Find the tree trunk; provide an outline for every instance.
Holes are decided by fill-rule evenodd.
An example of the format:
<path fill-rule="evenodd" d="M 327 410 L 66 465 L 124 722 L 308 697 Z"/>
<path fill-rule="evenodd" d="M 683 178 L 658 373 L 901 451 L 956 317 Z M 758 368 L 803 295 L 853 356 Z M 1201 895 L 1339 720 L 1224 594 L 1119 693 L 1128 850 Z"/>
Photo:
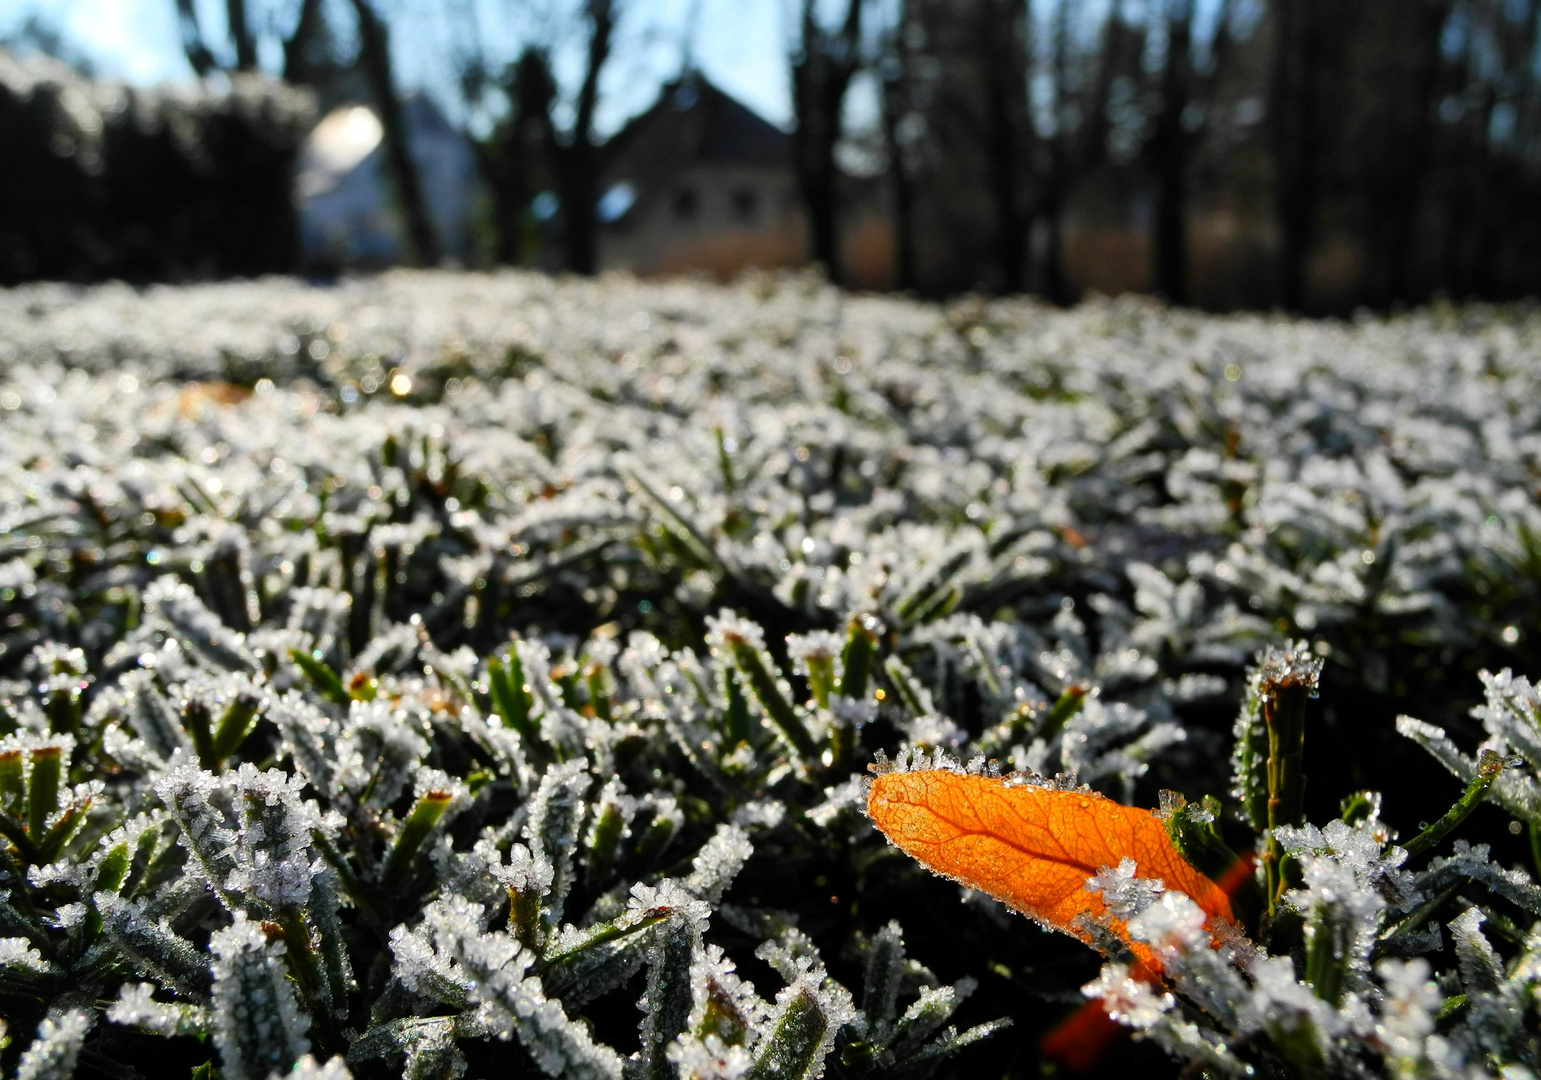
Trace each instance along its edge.
<path fill-rule="evenodd" d="M 892 194 L 896 256 L 896 288 L 904 292 L 914 291 L 918 285 L 915 246 L 915 192 L 898 131 L 904 104 L 902 87 L 907 74 L 907 58 L 903 53 L 903 17 L 901 8 L 899 39 L 895 46 L 900 52 L 897 61 L 898 70 L 892 77 L 884 79 L 882 121 Z"/>
<path fill-rule="evenodd" d="M 833 153 L 839 138 L 844 97 L 858 66 L 863 0 L 847 0 L 846 12 L 839 31 L 827 33 L 818 25 L 815 0 L 804 0 L 802 7 L 800 52 L 792 62 L 793 109 L 796 120 L 792 143 L 799 188 L 808 221 L 811 254 L 815 262 L 823 266 L 831 281 L 838 283 L 843 277 L 838 227 L 838 171 Z"/>
<path fill-rule="evenodd" d="M 553 128 L 548 127 L 548 148 L 556 173 L 556 186 L 563 213 L 563 235 L 568 270 L 590 276 L 597 271 L 599 259 L 596 209 L 601 158 L 593 130 L 601 71 L 609 56 L 616 16 L 615 0 L 587 0 L 586 11 L 590 26 L 586 68 L 577 101 L 570 141 L 561 144 Z"/>
<path fill-rule="evenodd" d="M 1186 221 L 1187 195 L 1188 135 L 1183 126 L 1183 116 L 1191 100 L 1191 62 L 1192 13 L 1190 0 L 1176 0 L 1175 9 L 1169 9 L 1167 19 L 1167 47 L 1162 79 L 1162 103 L 1156 120 L 1152 146 L 1157 189 L 1153 218 L 1154 290 L 1174 306 L 1189 303 Z"/>
<path fill-rule="evenodd" d="M 1280 243 L 1279 268 L 1279 299 L 1283 309 L 1301 312 L 1305 303 L 1305 273 L 1315 225 L 1319 166 L 1319 73 L 1312 69 L 1317 56 L 1319 14 L 1316 0 L 1273 0 L 1274 35 L 1269 120 L 1275 171 L 1274 191 L 1275 213 Z"/>
<path fill-rule="evenodd" d="M 803 78 L 794 77 L 794 111 L 797 117 L 792 143 L 799 190 L 807 217 L 811 259 L 823 267 L 831 281 L 839 282 L 841 269 L 835 201 L 833 147 L 836 137 L 827 131 L 828 121 L 815 86 L 808 85 L 812 80 L 805 73 Z"/>
<path fill-rule="evenodd" d="M 506 73 L 503 88 L 510 112 L 485 143 L 476 143 L 477 164 L 492 198 L 496 264 L 517 265 L 524 259 L 525 215 L 539 183 L 554 183 L 551 150 L 555 143 L 550 112 L 557 93 L 545 53 L 540 48 L 528 47 Z"/>
<path fill-rule="evenodd" d="M 178 18 L 184 52 L 196 75 L 200 78 L 206 77 L 217 68 L 217 64 L 203 37 L 193 0 L 176 0 Z"/>
<path fill-rule="evenodd" d="M 1123 0 L 1116 0 L 1104 24 L 1096 71 L 1088 91 L 1072 96 L 1070 75 L 1073 30 L 1071 4 L 1061 3 L 1056 16 L 1051 76 L 1055 87 L 1057 124 L 1047 146 L 1047 174 L 1041 178 L 1036 214 L 1045 224 L 1047 235 L 1039 274 L 1045 298 L 1062 306 L 1075 300 L 1063 260 L 1063 220 L 1074 185 L 1104 157 L 1109 128 L 1108 105 L 1115 78 L 1128 50 L 1128 28 L 1123 16 Z"/>
<path fill-rule="evenodd" d="M 229 32 L 236 52 L 236 71 L 251 72 L 257 69 L 257 57 L 256 42 L 247 19 L 246 8 L 246 0 L 226 0 L 226 13 Z"/>
<path fill-rule="evenodd" d="M 1063 191 L 1054 190 L 1045 194 L 1040 201 L 1040 219 L 1044 224 L 1045 238 L 1040 271 L 1039 292 L 1051 303 L 1063 306 L 1073 303 L 1075 299 L 1065 269 L 1063 253 L 1063 218 L 1065 198 Z"/>
<path fill-rule="evenodd" d="M 310 85 L 315 78 L 314 61 L 308 52 L 314 39 L 324 27 L 323 0 L 302 0 L 293 32 L 283 44 L 284 60 L 283 77 L 285 81 L 298 85 Z"/>
<path fill-rule="evenodd" d="M 388 29 L 367 0 L 351 0 L 359 25 L 360 59 L 379 111 L 388 163 L 402 207 L 416 261 L 421 265 L 434 266 L 438 264 L 441 254 L 415 164 L 411 158 L 401 100 L 394 85 L 390 59 Z"/>
<path fill-rule="evenodd" d="M 1409 39 L 1397 50 L 1393 63 L 1400 70 L 1385 98 L 1386 128 L 1392 140 L 1375 166 L 1380 182 L 1372 184 L 1374 217 L 1379 219 L 1376 240 L 1370 248 L 1379 264 L 1373 271 L 1371 301 L 1381 305 L 1414 301 L 1410 274 L 1415 230 L 1434 140 L 1434 100 L 1441 59 L 1441 41 L 1452 6 L 1450 0 L 1399 0 L 1391 13 Z"/>
<path fill-rule="evenodd" d="M 513 265 L 517 263 L 519 251 L 519 217 L 528 200 L 523 191 L 516 171 L 505 155 L 505 141 L 495 135 L 485 142 L 473 140 L 472 145 L 479 174 L 492 202 L 491 215 L 494 234 L 493 264 L 498 265 Z"/>
<path fill-rule="evenodd" d="M 811 255 L 814 263 L 823 268 L 832 283 L 839 284 L 843 279 L 840 244 L 838 229 L 837 193 L 832 169 L 816 148 L 805 158 L 800 177 L 800 189 L 808 218 Z"/>
<path fill-rule="evenodd" d="M 1022 204 L 1022 148 L 1028 112 L 1026 60 L 1031 56 L 1030 29 L 1031 9 L 1016 0 L 990 0 L 983 6 L 981 54 L 986 60 L 984 73 L 987 134 L 988 183 L 996 218 L 995 255 L 1001 292 L 1009 294 L 1022 292 L 1026 283 L 1027 232 L 1030 222 Z"/>

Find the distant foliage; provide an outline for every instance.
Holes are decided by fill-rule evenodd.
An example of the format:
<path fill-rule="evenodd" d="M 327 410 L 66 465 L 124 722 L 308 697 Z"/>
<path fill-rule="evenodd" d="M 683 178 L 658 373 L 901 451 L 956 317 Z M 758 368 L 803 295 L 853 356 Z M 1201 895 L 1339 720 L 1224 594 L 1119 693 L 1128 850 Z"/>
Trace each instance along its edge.
<path fill-rule="evenodd" d="M 203 86 L 146 90 L 88 79 L 47 57 L 20 59 L 0 49 L 0 141 L 6 146 L 6 167 L 0 171 L 0 285 L 33 280 L 97 281 L 112 277 L 136 281 L 182 280 L 291 271 L 296 263 L 297 224 L 291 198 L 292 174 L 300 143 L 313 120 L 313 105 L 306 93 L 257 76 L 234 75 L 224 90 Z"/>
<path fill-rule="evenodd" d="M 1240 1075 L 1521 1076 L 1536 1068 L 1537 889 L 1508 832 L 1476 843 L 1484 799 L 1540 834 L 1538 694 L 1523 676 L 1541 571 L 1533 320 L 1517 313 L 1436 313 L 1358 327 L 1187 318 L 1143 306 L 917 305 L 845 298 L 806 278 L 753 281 L 736 290 L 505 277 L 395 276 L 313 292 L 282 282 L 149 294 L 31 289 L 0 296 L 8 363 L 0 401 L 0 1005 L 3 1067 L 24 1076 L 420 1077 L 800 1078 L 1032 1073 L 1041 1037 L 1088 995 L 1181 1061 Z M 929 875 L 889 846 L 861 813 L 878 751 L 929 767 L 1021 770 L 1147 807 L 1160 800 L 1171 843 L 1200 871 L 1230 889 L 1240 931 L 1216 944 L 1193 900 L 1115 860 L 1086 874 L 1121 929 L 1077 924 L 1108 962 Z M 1370 702 L 1331 746 L 1394 786 L 1420 743 L 1458 779 L 1419 789 L 1419 814 L 1390 823 L 1370 791 L 1351 798 L 1301 766 L 1333 703 Z M 1421 721 L 1375 714 L 1421 693 Z M 1166 981 L 1130 976 L 1132 945 Z"/>

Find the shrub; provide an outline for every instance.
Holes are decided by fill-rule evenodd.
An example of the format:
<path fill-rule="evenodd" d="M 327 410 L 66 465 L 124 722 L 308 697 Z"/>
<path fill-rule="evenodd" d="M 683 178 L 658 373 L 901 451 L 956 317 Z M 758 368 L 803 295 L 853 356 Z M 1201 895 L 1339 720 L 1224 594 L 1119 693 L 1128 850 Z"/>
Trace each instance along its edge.
<path fill-rule="evenodd" d="M 305 93 L 258 76 L 234 75 L 227 88 L 193 87 L 147 90 L 89 80 L 48 58 L 20 59 L 0 50 L 0 137 L 7 149 L 7 167 L 0 175 L 0 285 L 39 279 L 86 281 L 116 278 L 143 282 L 292 271 L 297 255 L 297 221 L 291 200 L 292 175 L 299 146 L 313 119 L 314 106 Z"/>

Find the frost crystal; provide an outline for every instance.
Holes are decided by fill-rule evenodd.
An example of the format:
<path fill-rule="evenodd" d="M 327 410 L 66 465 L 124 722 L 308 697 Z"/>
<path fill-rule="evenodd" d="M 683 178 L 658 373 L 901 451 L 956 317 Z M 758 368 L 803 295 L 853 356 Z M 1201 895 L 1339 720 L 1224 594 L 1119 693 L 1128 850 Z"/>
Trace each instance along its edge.
<path fill-rule="evenodd" d="M 338 1056 L 328 1059 L 324 1065 L 318 1064 L 313 1056 L 307 1054 L 298 1060 L 291 1071 L 279 1074 L 280 1080 L 352 1080 L 352 1075 L 342 1057 Z"/>
<path fill-rule="evenodd" d="M 21 1056 L 16 1073 L 17 1080 L 67 1080 L 74 1075 L 77 1060 L 86 1036 L 94 1024 L 93 1013 L 81 1008 L 51 1010 L 38 1026 L 36 1036 Z"/>
<path fill-rule="evenodd" d="M 1085 868 L 1125 935 L 1090 928 L 1161 969 L 1155 985 L 1119 954 L 1086 992 L 1189 1069 L 1219 1076 L 1523 1077 L 1536 1070 L 1541 890 L 1484 799 L 1526 828 L 1541 828 L 1541 691 L 1513 664 L 1534 652 L 1541 416 L 1535 311 L 1441 306 L 1381 320 L 1211 319 L 1125 299 L 1060 310 L 1006 297 L 925 304 L 842 293 L 808 276 L 765 274 L 731 288 L 615 277 L 596 282 L 514 273 L 369 275 L 317 289 L 289 279 L 143 290 L 38 284 L 0 292 L 0 1000 L 24 1003 L 5 1061 L 43 1076 L 97 1065 L 78 1019 L 115 1022 L 101 1044 L 149 1076 L 162 1037 L 205 1038 L 229 1080 L 355 1073 L 435 1080 L 496 1070 L 657 1080 L 703 1077 L 919 1077 L 1001 1069 L 1017 1048 L 969 1049 L 997 1026 L 952 1027 L 970 981 L 947 986 L 921 964 L 966 941 L 961 969 L 1032 971 L 1074 945 L 1005 937 L 1000 905 L 976 895 L 939 920 L 872 923 L 925 872 L 892 859 L 861 814 L 867 764 L 884 745 L 901 769 L 960 771 L 1135 802 L 1151 781 L 1189 785 L 1183 850 L 1232 896 L 1233 926 L 1117 864 Z M 1375 792 L 1351 794 L 1341 814 L 1270 829 L 1270 715 L 1298 703 L 1311 762 L 1323 712 L 1360 729 L 1334 749 L 1385 748 L 1363 702 L 1425 693 L 1438 721 L 1483 666 L 1478 742 L 1407 717 L 1397 727 L 1459 779 L 1418 793 L 1388 753 L 1385 821 Z M 0 58 L 0 95 L 106 113 L 81 83 Z M 702 936 L 758 942 L 786 986 L 769 1005 Z M 604 1047 L 585 1017 L 626 1017 L 644 981 L 635 1057 Z M 1239 691 L 1231 804 L 1208 809 L 1227 781 L 1213 718 Z M 992 976 L 979 985 L 981 1016 L 1034 1011 Z M 863 978 L 859 1008 L 823 967 L 820 950 Z M 235 80 L 230 107 L 262 114 L 266 97 Z M 1506 763 L 1489 788 L 1469 788 L 1486 750 Z"/>
<path fill-rule="evenodd" d="M 206 1010 L 180 1002 L 164 1002 L 153 999 L 155 987 L 147 982 L 122 985 L 117 1001 L 106 1011 L 107 1019 L 114 1023 L 126 1025 L 163 1035 L 202 1034 L 207 1030 L 208 1020 Z"/>
<path fill-rule="evenodd" d="M 1113 963 L 1104 966 L 1097 980 L 1082 987 L 1086 996 L 1102 1002 L 1110 1018 L 1137 1031 L 1150 1029 L 1175 1006 L 1175 1000 L 1170 993 L 1157 993 L 1147 980 L 1131 977 L 1125 964 Z"/>
<path fill-rule="evenodd" d="M 285 1072 L 310 1049 L 306 1036 L 309 1018 L 301 1011 L 276 944 L 269 941 L 260 926 L 238 913 L 233 925 L 214 933 L 211 938 L 213 981 L 211 1026 L 224 1073 L 234 1080 L 264 1080 L 272 1072 Z"/>
<path fill-rule="evenodd" d="M 53 971 L 53 966 L 45 961 L 38 949 L 24 937 L 0 938 L 0 966 L 40 975 Z"/>

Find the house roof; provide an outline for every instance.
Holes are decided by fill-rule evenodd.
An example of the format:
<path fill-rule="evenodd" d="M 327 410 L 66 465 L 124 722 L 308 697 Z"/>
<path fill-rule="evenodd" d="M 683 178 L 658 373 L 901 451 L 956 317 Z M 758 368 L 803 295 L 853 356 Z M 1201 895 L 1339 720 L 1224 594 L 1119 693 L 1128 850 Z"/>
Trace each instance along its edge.
<path fill-rule="evenodd" d="M 690 71 L 664 86 L 654 104 L 624 127 L 611 142 L 614 163 L 654 156 L 680 161 L 708 160 L 735 163 L 777 165 L 786 164 L 791 137 L 708 80 L 699 71 Z"/>
<path fill-rule="evenodd" d="M 768 168 L 790 167 L 790 136 L 696 72 L 691 71 L 663 87 L 656 102 L 617 133 L 607 148 L 606 186 L 627 182 L 635 189 L 637 203 L 644 202 L 668 185 L 683 170 L 697 164 L 734 165 Z"/>

